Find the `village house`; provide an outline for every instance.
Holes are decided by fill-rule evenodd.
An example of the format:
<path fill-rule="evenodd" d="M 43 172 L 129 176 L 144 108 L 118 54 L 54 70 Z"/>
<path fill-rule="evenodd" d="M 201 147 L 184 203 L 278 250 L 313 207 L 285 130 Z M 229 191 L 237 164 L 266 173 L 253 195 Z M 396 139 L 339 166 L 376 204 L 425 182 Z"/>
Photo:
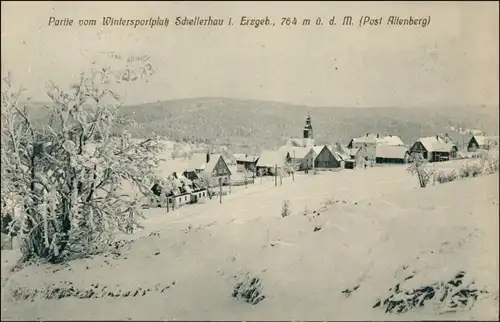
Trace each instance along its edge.
<path fill-rule="evenodd" d="M 409 153 L 407 149 L 404 145 L 400 146 L 383 145 L 378 145 L 376 151 L 376 163 L 379 164 L 387 163 L 396 164 L 404 164 L 408 162 Z"/>
<path fill-rule="evenodd" d="M 331 151 L 336 153 L 341 159 L 341 160 L 346 161 L 351 159 L 351 157 L 349 149 L 339 142 L 337 142 L 332 145 Z"/>
<path fill-rule="evenodd" d="M 499 136 L 490 136 L 476 135 L 472 137 L 468 143 L 467 150 L 469 152 L 475 152 L 479 150 L 489 150 L 493 148 L 498 147 L 499 141 Z"/>
<path fill-rule="evenodd" d="M 347 146 L 350 152 L 350 156 L 354 159 L 358 160 L 359 159 L 363 159 L 366 161 L 375 161 L 376 155 L 377 136 L 373 134 L 367 133 L 365 136 L 351 139 L 351 140 Z"/>
<path fill-rule="evenodd" d="M 410 149 L 410 155 L 420 154 L 426 160 L 430 162 L 436 162 L 447 161 L 456 158 L 458 149 L 451 141 L 444 139 L 438 135 L 432 137 L 426 137 L 418 139 L 413 145 Z"/>
<path fill-rule="evenodd" d="M 351 158 L 361 158 L 367 161 L 375 161 L 377 154 L 376 150 L 378 146 L 386 145 L 387 146 L 404 146 L 404 143 L 401 138 L 397 136 L 391 135 L 382 136 L 378 134 L 366 133 L 366 135 L 361 137 L 351 139 L 347 147 L 350 151 Z"/>
<path fill-rule="evenodd" d="M 342 159 L 339 154 L 334 151 L 330 150 L 328 146 L 325 145 L 321 147 L 318 146 L 313 148 L 315 153 L 314 168 L 321 169 L 327 169 L 340 168 L 342 165 Z"/>
<path fill-rule="evenodd" d="M 204 173 L 211 177 L 213 184 L 218 184 L 221 180 L 222 184 L 229 182 L 231 176 L 231 172 L 224 158 L 219 154 L 201 153 L 197 153 L 192 155 L 188 168 L 185 174 L 189 179 L 194 180 L 199 177 Z"/>
<path fill-rule="evenodd" d="M 279 170 L 287 163 L 291 163 L 292 159 L 289 152 L 282 150 L 272 151 L 274 150 L 263 150 L 257 162 L 257 173 L 259 176 L 272 175 L 276 174 L 275 170 Z"/>
<path fill-rule="evenodd" d="M 314 134 L 310 116 L 308 113 L 303 131 L 303 138 L 289 138 L 286 143 L 285 145 L 289 147 L 311 147 L 315 146 Z"/>
<path fill-rule="evenodd" d="M 254 172 L 256 171 L 256 167 L 259 157 L 260 156 L 250 155 L 245 155 L 239 159 L 236 160 L 237 167 L 237 171 L 239 172 L 243 172 L 245 171 L 250 172 Z"/>
<path fill-rule="evenodd" d="M 163 188 L 158 181 L 151 188 L 153 195 L 149 201 L 149 207 L 160 207 L 170 209 L 174 209 L 186 204 L 194 203 L 198 203 L 206 199 L 208 195 L 206 189 L 202 188 L 192 181 L 179 174 L 175 173 L 166 179 L 166 183 Z"/>
<path fill-rule="evenodd" d="M 297 171 L 303 171 L 312 169 L 314 165 L 314 157 L 315 159 L 314 151 L 312 147 L 294 147 L 289 152 L 290 156 Z"/>
<path fill-rule="evenodd" d="M 467 151 L 468 144 L 471 139 L 474 136 L 466 133 L 454 132 L 449 131 L 451 132 L 437 134 L 443 139 L 443 140 L 452 142 L 457 148 L 459 150 Z"/>

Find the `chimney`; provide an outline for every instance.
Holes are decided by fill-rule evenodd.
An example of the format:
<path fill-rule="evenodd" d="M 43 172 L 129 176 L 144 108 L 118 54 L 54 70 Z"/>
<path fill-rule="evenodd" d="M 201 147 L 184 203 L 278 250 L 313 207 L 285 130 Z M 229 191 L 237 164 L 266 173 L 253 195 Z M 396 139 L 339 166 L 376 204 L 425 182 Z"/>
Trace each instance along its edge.
<path fill-rule="evenodd" d="M 439 140 L 439 135 L 436 135 L 436 140 L 440 141 Z"/>
<path fill-rule="evenodd" d="M 210 152 L 207 152 L 206 157 L 206 163 L 209 163 L 210 159 Z"/>
<path fill-rule="evenodd" d="M 369 135 L 369 133 L 366 133 L 366 137 L 370 136 Z"/>
<path fill-rule="evenodd" d="M 377 138 L 379 138 L 379 134 L 377 132 Z"/>

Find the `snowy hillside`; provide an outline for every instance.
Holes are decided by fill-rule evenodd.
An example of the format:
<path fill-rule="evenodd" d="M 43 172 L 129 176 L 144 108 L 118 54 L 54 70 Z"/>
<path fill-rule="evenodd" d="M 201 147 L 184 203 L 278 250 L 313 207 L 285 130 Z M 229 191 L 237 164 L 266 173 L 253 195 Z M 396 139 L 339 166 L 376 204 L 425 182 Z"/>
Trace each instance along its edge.
<path fill-rule="evenodd" d="M 163 208 L 146 211 L 146 228 L 128 241 L 121 241 L 111 253 L 56 266 L 33 266 L 9 274 L 5 261 L 1 279 L 8 278 L 2 288 L 3 319 L 91 319 L 276 320 L 337 320 L 494 319 L 498 317 L 498 223 L 498 173 L 419 188 L 416 179 L 407 174 L 403 165 L 311 175 L 297 175 L 294 181 L 288 177 L 281 185 L 266 181 L 241 189 L 226 197 L 221 205 L 217 200 L 167 213 Z M 245 302 L 237 288 L 246 277 L 256 277 L 261 288 L 253 297 L 255 305 Z M 284 200 L 290 200 L 291 215 L 284 218 L 280 215 Z M 458 164 L 451 162 L 436 165 L 445 169 Z"/>

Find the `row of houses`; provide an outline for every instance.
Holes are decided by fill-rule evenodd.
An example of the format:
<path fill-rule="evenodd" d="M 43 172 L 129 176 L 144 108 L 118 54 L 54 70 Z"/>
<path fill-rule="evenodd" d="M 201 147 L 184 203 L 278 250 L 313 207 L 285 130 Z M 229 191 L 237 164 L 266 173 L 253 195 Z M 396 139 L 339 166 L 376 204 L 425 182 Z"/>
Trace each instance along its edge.
<path fill-rule="evenodd" d="M 363 136 L 354 138 L 345 146 L 339 142 L 329 145 L 315 145 L 311 116 L 307 115 L 302 138 L 289 138 L 284 145 L 276 150 L 264 150 L 258 155 L 252 155 L 240 154 L 231 156 L 236 160 L 236 167 L 238 172 L 250 172 L 257 176 L 276 175 L 284 166 L 291 167 L 295 171 L 306 171 L 316 169 L 332 170 L 344 168 L 353 169 L 360 164 L 403 164 L 409 162 L 413 154 L 419 154 L 430 162 L 438 162 L 450 160 L 457 157 L 458 149 L 455 143 L 447 134 L 421 138 L 417 140 L 409 147 L 397 136 L 391 135 L 381 136 L 377 134 L 367 133 Z M 155 184 L 152 189 L 154 196 L 149 205 L 174 208 L 187 203 L 197 203 L 208 197 L 210 192 L 206 187 L 210 185 L 229 185 L 232 174 L 228 166 L 228 160 L 220 154 L 202 153 L 197 153 L 192 155 L 188 168 L 175 172 L 169 177 L 170 187 L 162 190 L 160 184 Z M 469 140 L 467 151 L 472 152 L 482 149 L 489 149 L 493 146 L 498 146 L 498 137 L 482 136 L 476 135 Z"/>
<path fill-rule="evenodd" d="M 170 209 L 174 209 L 186 204 L 195 204 L 203 201 L 211 195 L 208 187 L 218 185 L 229 185 L 232 174 L 224 157 L 220 154 L 202 153 L 196 153 L 191 156 L 191 159 L 186 169 L 181 169 L 174 172 L 165 178 L 161 178 L 154 183 L 151 189 L 153 195 L 149 201 L 149 207 L 160 207 Z"/>
<path fill-rule="evenodd" d="M 289 138 L 284 145 L 277 150 L 263 150 L 260 156 L 245 156 L 236 161 L 241 165 L 237 171 L 250 170 L 255 170 L 261 175 L 272 174 L 283 165 L 291 163 L 295 170 L 300 171 L 307 171 L 313 169 L 336 169 L 345 168 L 352 169 L 356 167 L 356 162 L 365 161 L 376 163 L 406 163 L 408 159 L 409 153 L 402 140 L 396 136 L 388 136 L 382 137 L 378 135 L 368 134 L 366 136 L 352 139 L 346 148 L 339 142 L 329 145 L 315 145 L 314 134 L 310 115 L 307 115 L 302 138 Z"/>
<path fill-rule="evenodd" d="M 284 146 L 277 150 L 263 150 L 259 156 L 244 156 L 237 160 L 237 171 L 243 171 L 254 172 L 258 176 L 275 175 L 277 170 L 281 170 L 282 167 L 288 164 L 293 171 L 306 171 L 316 168 L 329 169 L 340 168 L 343 166 L 344 156 L 325 145 L 326 146 L 302 147 L 298 147 Z"/>
<path fill-rule="evenodd" d="M 430 162 L 440 162 L 457 158 L 458 152 L 458 147 L 448 134 L 438 134 L 434 136 L 418 138 L 411 146 L 406 146 L 400 137 L 393 135 L 381 136 L 377 134 L 366 133 L 364 136 L 353 138 L 345 148 L 339 141 L 334 144 L 317 146 L 314 139 L 311 117 L 307 115 L 302 138 L 289 138 L 285 145 L 274 151 L 263 151 L 260 156 L 254 156 L 244 155 L 237 159 L 238 171 L 256 171 L 262 174 L 273 174 L 276 168 L 287 162 L 294 164 L 295 170 L 306 171 L 313 168 L 318 169 L 353 168 L 359 163 L 370 164 L 403 164 L 409 162 L 412 155 L 419 154 Z M 480 149 L 485 150 L 498 145 L 498 136 L 490 136 L 476 135 L 471 137 L 467 151 L 472 152 Z"/>

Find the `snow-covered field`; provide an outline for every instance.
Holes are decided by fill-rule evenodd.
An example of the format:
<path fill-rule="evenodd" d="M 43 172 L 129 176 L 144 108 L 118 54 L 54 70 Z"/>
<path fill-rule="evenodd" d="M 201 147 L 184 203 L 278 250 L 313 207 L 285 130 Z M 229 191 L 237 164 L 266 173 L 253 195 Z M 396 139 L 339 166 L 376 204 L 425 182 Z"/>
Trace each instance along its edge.
<path fill-rule="evenodd" d="M 499 270 L 498 197 L 498 173 L 419 188 L 417 180 L 406 173 L 406 165 L 303 175 L 283 179 L 276 187 L 272 178 L 257 179 L 254 185 L 233 188 L 220 205 L 218 199 L 208 200 L 203 204 L 181 208 L 169 213 L 160 208 L 145 210 L 145 228 L 111 253 L 55 266 L 32 266 L 10 275 L 8 269 L 15 258 L 13 251 L 2 251 L 2 319 L 45 319 L 240 320 L 345 320 L 498 319 Z M 463 284 L 458 286 L 441 302 L 436 295 L 428 301 L 423 294 L 419 300 L 426 300 L 424 307 L 400 314 L 385 314 L 383 305 L 373 308 L 393 293 L 400 299 L 408 296 L 397 292 L 397 288 L 411 293 L 416 289 L 453 279 L 458 274 L 465 275 Z M 247 273 L 260 279 L 263 300 L 254 306 L 232 296 L 234 287 Z M 473 309 L 446 313 L 455 295 L 474 289 L 478 290 L 467 303 Z M 437 168 L 448 169 L 460 167 L 462 161 L 438 163 Z M 284 201 L 289 199 L 291 214 L 283 219 L 280 212 Z M 48 293 L 59 299 L 46 299 Z"/>

